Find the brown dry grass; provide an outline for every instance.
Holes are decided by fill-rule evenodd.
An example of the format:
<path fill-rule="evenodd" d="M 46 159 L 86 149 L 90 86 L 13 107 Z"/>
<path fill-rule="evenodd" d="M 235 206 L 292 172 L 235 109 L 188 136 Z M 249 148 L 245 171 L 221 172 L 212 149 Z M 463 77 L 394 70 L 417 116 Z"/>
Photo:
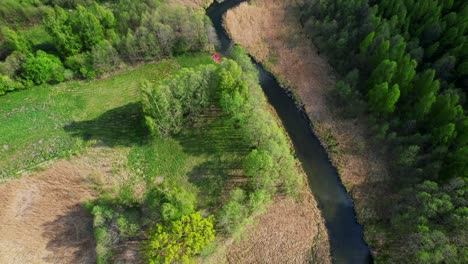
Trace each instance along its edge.
<path fill-rule="evenodd" d="M 319 211 L 315 201 L 310 192 L 305 191 L 302 200 L 298 202 L 290 198 L 284 197 L 276 197 L 265 213 L 255 217 L 256 224 L 247 228 L 246 233 L 247 237 L 236 243 L 229 246 L 227 252 L 227 257 L 228 263 L 327 263 L 331 263 L 329 249 L 328 236 Z"/>
<path fill-rule="evenodd" d="M 329 132 L 339 144 L 337 151 L 331 154 L 332 161 L 338 169 L 342 180 L 354 199 L 359 220 L 363 222 L 376 217 L 380 213 L 376 207 L 372 205 L 382 192 L 384 181 L 389 177 L 385 159 L 376 151 L 376 147 L 370 144 L 368 130 L 362 119 L 343 119 L 336 112 L 335 106 L 330 104 L 329 95 L 334 86 L 333 72 L 326 60 L 318 55 L 316 50 L 303 33 L 294 9 L 297 1 L 291 0 L 254 0 L 252 4 L 244 3 L 227 13 L 225 19 L 225 25 L 232 38 L 269 69 L 284 83 L 292 88 L 304 105 L 306 111 L 313 123 L 314 129 L 321 139 L 322 143 L 326 146 L 326 141 L 322 138 Z"/>
<path fill-rule="evenodd" d="M 99 184 L 111 178 L 112 170 L 116 159 L 112 155 L 112 151 L 106 148 L 96 148 L 90 150 L 86 156 L 78 157 L 71 160 L 59 160 L 41 172 L 36 172 L 16 180 L 0 185 L 0 263 L 95 263 L 95 244 L 93 236 L 92 217 L 86 213 L 81 205 L 83 201 L 96 197 L 96 191 L 92 188 L 93 184 Z"/>

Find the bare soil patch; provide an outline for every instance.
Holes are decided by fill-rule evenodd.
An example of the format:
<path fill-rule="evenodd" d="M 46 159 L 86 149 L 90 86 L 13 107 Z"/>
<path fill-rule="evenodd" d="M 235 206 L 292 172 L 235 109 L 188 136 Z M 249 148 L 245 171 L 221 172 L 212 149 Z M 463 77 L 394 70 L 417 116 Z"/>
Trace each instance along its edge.
<path fill-rule="evenodd" d="M 104 149 L 98 148 L 90 151 L 88 155 L 70 160 L 59 160 L 46 169 L 0 185 L 0 263 L 95 263 L 95 244 L 93 236 L 92 216 L 83 209 L 82 202 L 95 197 L 96 193 L 92 187 L 98 177 L 104 178 L 111 174 L 112 162 L 110 158 L 102 158 L 103 154 L 109 151 Z"/>
<path fill-rule="evenodd" d="M 225 18 L 225 26 L 234 41 L 242 46 L 259 61 L 261 62 L 279 78 L 281 82 L 292 89 L 302 102 L 309 117 L 313 123 L 314 129 L 325 147 L 327 147 L 326 136 L 331 135 L 339 143 L 335 152 L 329 152 L 332 161 L 339 171 L 342 181 L 353 197 L 358 217 L 361 222 L 373 219 L 380 214 L 378 207 L 373 205 L 383 193 L 383 183 L 388 177 L 388 171 L 385 159 L 370 142 L 368 130 L 362 118 L 352 119 L 344 119 L 339 116 L 334 105 L 330 103 L 330 93 L 334 86 L 335 82 L 332 69 L 324 58 L 320 56 L 315 48 L 302 31 L 299 21 L 299 17 L 294 9 L 299 1 L 292 0 L 253 0 L 250 4 L 244 3 L 235 8 L 228 11 Z"/>

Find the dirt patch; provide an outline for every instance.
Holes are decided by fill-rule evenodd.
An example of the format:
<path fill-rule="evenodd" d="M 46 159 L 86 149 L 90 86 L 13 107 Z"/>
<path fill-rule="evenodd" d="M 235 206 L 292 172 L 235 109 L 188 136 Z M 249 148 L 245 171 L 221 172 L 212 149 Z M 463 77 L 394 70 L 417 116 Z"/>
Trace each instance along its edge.
<path fill-rule="evenodd" d="M 359 220 L 363 222 L 375 218 L 380 213 L 375 206 L 371 206 L 382 193 L 383 183 L 388 177 L 388 171 L 385 159 L 370 142 L 369 138 L 368 129 L 362 119 L 344 119 L 339 116 L 334 106 L 329 102 L 329 95 L 334 86 L 333 71 L 325 59 L 320 56 L 315 48 L 301 30 L 297 13 L 294 9 L 298 1 L 288 0 L 255 0 L 250 4 L 244 3 L 226 14 L 225 23 L 227 30 L 234 40 L 246 49 L 278 77 L 282 83 L 292 88 L 304 105 L 306 111 L 313 123 L 314 129 L 326 147 L 326 135 L 331 135 L 338 143 L 336 150 L 331 155 L 332 161 L 339 171 L 342 180 L 346 187 L 353 197 L 358 215 Z"/>
<path fill-rule="evenodd" d="M 282 197 L 277 197 L 265 213 L 256 218 L 256 225 L 248 228 L 246 233 L 248 237 L 235 244 L 228 247 L 227 255 L 228 263 L 330 263 L 327 233 L 321 221 L 310 221 L 312 220 L 322 219 L 320 213 L 310 192 L 305 192 L 303 200 L 298 202 L 290 198 Z"/>
<path fill-rule="evenodd" d="M 70 160 L 61 160 L 56 162 L 43 171 L 33 173 L 16 180 L 0 185 L 0 263 L 95 263 L 95 244 L 93 236 L 92 217 L 83 209 L 81 202 L 95 197 L 96 193 L 92 187 L 98 174 L 104 178 L 111 173 L 112 160 L 99 158 L 107 151 L 103 148 L 91 150 L 88 155 Z"/>

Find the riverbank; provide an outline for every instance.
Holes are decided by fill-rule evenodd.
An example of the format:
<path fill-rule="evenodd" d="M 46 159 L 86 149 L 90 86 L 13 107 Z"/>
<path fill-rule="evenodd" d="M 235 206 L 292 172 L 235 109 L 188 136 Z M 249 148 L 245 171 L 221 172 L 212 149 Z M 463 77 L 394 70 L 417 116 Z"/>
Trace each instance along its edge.
<path fill-rule="evenodd" d="M 313 129 L 327 149 L 331 160 L 338 170 L 344 185 L 353 198 L 358 219 L 365 227 L 366 240 L 373 241 L 374 253 L 377 253 L 382 241 L 374 226 L 368 224 L 375 222 L 385 212 L 381 212 L 375 204 L 380 200 L 385 191 L 384 184 L 388 174 L 385 159 L 378 154 L 377 147 L 371 144 L 363 116 L 356 119 L 343 119 L 339 114 L 339 107 L 330 101 L 330 93 L 334 86 L 334 80 L 333 71 L 324 58 L 320 57 L 317 51 L 302 32 L 298 16 L 295 15 L 297 5 L 297 1 L 261 0 L 256 0 L 249 4 L 245 3 L 227 12 L 225 23 L 225 27 L 235 42 L 247 49 L 249 53 L 276 75 L 283 84 L 291 88 L 302 104 L 313 125 Z"/>
<path fill-rule="evenodd" d="M 205 263 L 311 263 L 330 263 L 330 244 L 323 216 L 307 183 L 306 173 L 304 173 L 305 184 L 303 190 L 296 190 L 301 198 L 296 200 L 281 196 L 276 197 L 264 213 L 254 217 L 254 224 L 245 229 L 243 239 L 231 244 L 229 240 L 224 243 L 226 259 L 222 259 L 222 254 L 216 254 Z M 221 4 L 215 4 L 207 10 L 207 14 L 212 20 L 220 41 L 219 52 L 223 54 L 229 54 L 233 47 L 231 41 L 225 33 L 222 24 L 222 16 L 227 9 L 238 4 L 243 1 L 227 1 Z M 260 83 L 263 88 L 268 87 L 278 86 L 273 78 L 262 69 L 258 68 L 260 72 Z M 284 109 L 277 113 L 277 104 L 270 104 L 270 109 L 279 124 L 284 125 L 284 112 L 282 117 L 278 116 Z M 283 103 L 288 104 L 289 98 L 284 93 Z M 295 106 L 291 110 L 296 113 Z M 291 147 L 293 147 L 292 141 L 290 141 Z M 286 133 L 287 128 L 283 127 Z M 278 91 L 283 91 L 278 87 Z"/>

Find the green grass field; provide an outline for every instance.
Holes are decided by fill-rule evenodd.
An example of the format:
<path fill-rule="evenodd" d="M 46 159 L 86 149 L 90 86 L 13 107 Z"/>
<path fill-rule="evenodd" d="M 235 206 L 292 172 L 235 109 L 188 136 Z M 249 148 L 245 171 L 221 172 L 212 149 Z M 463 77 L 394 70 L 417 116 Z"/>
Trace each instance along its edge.
<path fill-rule="evenodd" d="M 145 79 L 155 81 L 165 78 L 176 72 L 183 67 L 190 67 L 200 64 L 212 63 L 211 58 L 205 53 L 195 55 L 187 55 L 156 63 L 139 66 L 121 73 L 116 74 L 104 79 L 89 81 L 73 81 L 52 86 L 46 85 L 8 94 L 0 98 L 0 181 L 19 176 L 18 172 L 31 169 L 38 164 L 51 159 L 70 156 L 89 144 L 97 143 L 112 146 L 120 145 L 129 146 L 142 143 L 147 133 L 141 118 L 142 114 L 140 108 L 138 86 Z"/>

